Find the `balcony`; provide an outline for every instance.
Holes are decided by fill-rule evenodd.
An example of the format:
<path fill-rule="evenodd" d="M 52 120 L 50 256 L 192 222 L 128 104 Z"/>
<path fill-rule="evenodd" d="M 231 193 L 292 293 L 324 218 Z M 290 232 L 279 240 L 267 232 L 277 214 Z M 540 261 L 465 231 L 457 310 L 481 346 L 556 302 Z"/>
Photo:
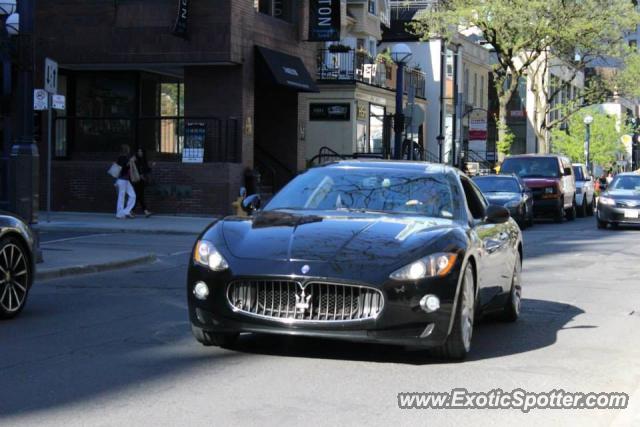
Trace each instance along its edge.
<path fill-rule="evenodd" d="M 357 52 L 352 49 L 341 51 L 326 49 L 321 49 L 318 54 L 317 83 L 354 82 L 359 82 L 394 91 L 396 90 L 396 77 L 397 65 L 387 60 L 376 60 L 366 53 Z M 409 94 L 409 87 L 415 87 L 415 97 L 426 99 L 425 82 L 425 74 L 418 69 L 406 67 L 404 71 L 404 94 Z"/>

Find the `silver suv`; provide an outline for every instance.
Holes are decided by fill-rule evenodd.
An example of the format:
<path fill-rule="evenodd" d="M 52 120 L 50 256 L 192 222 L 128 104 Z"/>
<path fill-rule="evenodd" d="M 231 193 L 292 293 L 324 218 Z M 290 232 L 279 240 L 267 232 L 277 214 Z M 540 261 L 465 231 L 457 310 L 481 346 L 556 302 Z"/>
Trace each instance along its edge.
<path fill-rule="evenodd" d="M 589 173 L 585 165 L 583 164 L 575 163 L 572 165 L 574 173 L 576 185 L 576 197 L 577 213 L 579 217 L 592 216 L 594 212 L 595 202 L 595 186 L 593 177 Z"/>

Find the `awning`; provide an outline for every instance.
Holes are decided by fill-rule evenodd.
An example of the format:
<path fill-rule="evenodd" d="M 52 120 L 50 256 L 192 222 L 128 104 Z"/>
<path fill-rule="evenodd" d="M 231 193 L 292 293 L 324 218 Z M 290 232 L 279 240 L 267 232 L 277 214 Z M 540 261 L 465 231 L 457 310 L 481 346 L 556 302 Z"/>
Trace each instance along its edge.
<path fill-rule="evenodd" d="M 320 92 L 300 58 L 262 47 L 257 46 L 256 48 L 273 77 L 276 84 L 301 92 Z"/>

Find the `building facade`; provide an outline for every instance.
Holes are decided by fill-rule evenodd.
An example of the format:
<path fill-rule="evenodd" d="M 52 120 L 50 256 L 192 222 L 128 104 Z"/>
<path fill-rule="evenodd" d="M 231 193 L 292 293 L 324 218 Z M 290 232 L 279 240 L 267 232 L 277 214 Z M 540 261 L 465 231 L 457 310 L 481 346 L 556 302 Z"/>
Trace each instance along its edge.
<path fill-rule="evenodd" d="M 311 72 L 316 66 L 315 43 L 305 42 L 308 22 L 308 3 L 294 0 L 231 0 L 211 2 L 193 2 L 186 0 L 100 0 L 91 2 L 72 0 L 63 2 L 39 2 L 37 6 L 36 64 L 44 64 L 44 55 L 60 64 L 59 93 L 67 96 L 67 110 L 56 115 L 53 124 L 53 210 L 113 212 L 115 205 L 115 193 L 112 180 L 105 172 L 123 145 L 146 149 L 152 168 L 152 185 L 149 190 L 150 208 L 157 212 L 226 214 L 242 185 L 247 169 L 259 171 L 263 185 L 276 186 L 292 177 L 304 164 L 304 154 L 299 148 L 305 130 L 300 125 L 306 114 L 307 105 L 299 101 L 300 93 L 317 91 Z M 41 141 L 46 141 L 47 124 L 43 114 L 39 121 Z M 46 147 L 41 144 L 41 158 L 46 159 Z"/>
<path fill-rule="evenodd" d="M 391 154 L 392 118 L 395 113 L 397 66 L 380 44 L 383 30 L 390 25 L 390 4 L 385 0 L 341 0 L 342 25 L 340 40 L 323 43 L 318 46 L 316 75 L 319 89 L 319 93 L 308 93 L 303 95 L 309 114 L 306 121 L 305 148 L 307 161 L 313 163 L 331 158 L 331 154 L 344 156 L 359 155 L 387 156 Z M 404 71 L 403 98 L 409 113 L 426 107 L 425 74 L 409 65 Z M 423 119 L 408 124 L 405 138 L 422 142 L 424 135 Z"/>

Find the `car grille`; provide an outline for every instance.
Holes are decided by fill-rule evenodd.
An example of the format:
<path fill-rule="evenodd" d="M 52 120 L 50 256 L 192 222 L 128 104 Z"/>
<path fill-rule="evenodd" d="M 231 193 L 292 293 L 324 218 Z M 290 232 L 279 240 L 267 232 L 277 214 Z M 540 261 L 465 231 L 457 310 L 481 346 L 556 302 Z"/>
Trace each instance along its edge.
<path fill-rule="evenodd" d="M 632 200 L 616 200 L 616 207 L 625 208 L 640 208 L 640 201 Z"/>
<path fill-rule="evenodd" d="M 382 310 L 383 302 L 382 293 L 375 289 L 354 285 L 314 282 L 305 283 L 303 288 L 301 283 L 296 281 L 259 280 L 233 281 L 229 286 L 227 292 L 227 299 L 234 310 L 257 316 L 275 319 L 322 322 L 329 321 L 343 321 L 364 320 L 377 317 Z"/>

